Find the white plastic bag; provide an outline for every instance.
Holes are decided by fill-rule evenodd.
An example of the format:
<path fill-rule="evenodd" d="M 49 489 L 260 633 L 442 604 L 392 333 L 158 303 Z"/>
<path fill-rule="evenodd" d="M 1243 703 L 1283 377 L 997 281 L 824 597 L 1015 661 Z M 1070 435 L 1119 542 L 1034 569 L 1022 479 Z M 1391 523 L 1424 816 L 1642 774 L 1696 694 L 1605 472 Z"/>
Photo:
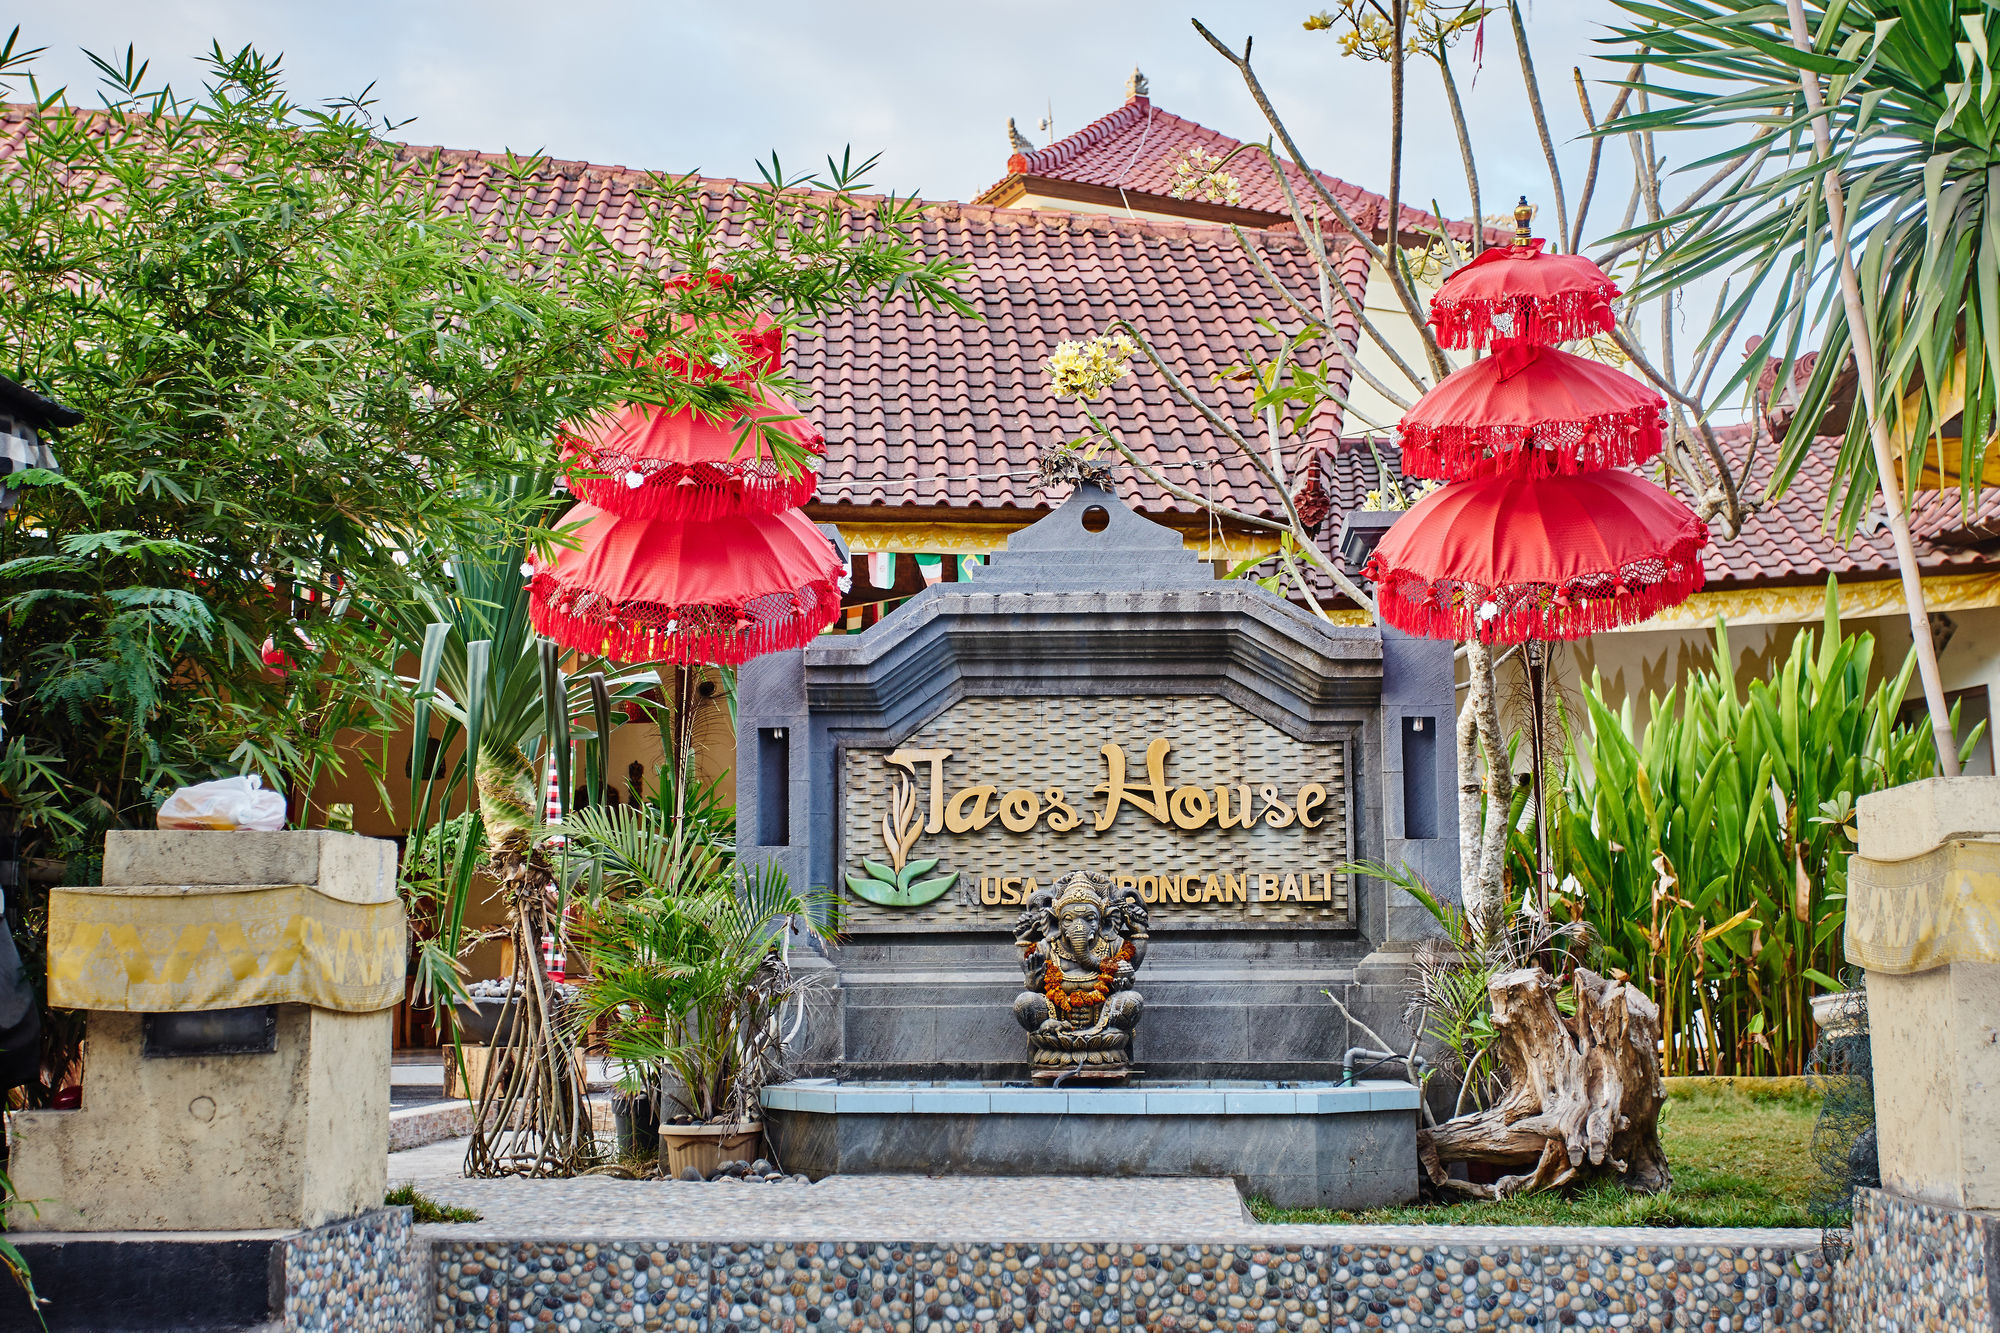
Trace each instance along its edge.
<path fill-rule="evenodd" d="M 178 788 L 158 811 L 157 824 L 161 830 L 240 830 L 277 831 L 285 828 L 286 802 L 282 793 L 263 790 L 261 778 L 253 774 Z"/>

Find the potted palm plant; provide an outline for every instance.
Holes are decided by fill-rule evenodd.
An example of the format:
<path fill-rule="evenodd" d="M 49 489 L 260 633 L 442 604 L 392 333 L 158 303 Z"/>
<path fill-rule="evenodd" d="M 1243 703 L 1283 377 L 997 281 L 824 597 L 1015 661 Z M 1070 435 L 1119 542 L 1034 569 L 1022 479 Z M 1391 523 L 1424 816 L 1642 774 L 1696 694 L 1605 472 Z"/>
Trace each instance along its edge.
<path fill-rule="evenodd" d="M 681 799 L 665 798 L 638 807 L 588 809 L 569 822 L 571 853 L 589 861 L 593 885 L 575 941 L 588 970 L 579 995 L 579 1022 L 606 1024 L 608 1050 L 621 1067 L 626 1090 L 650 1095 L 658 1109 L 662 1170 L 676 1177 L 690 1167 L 711 1175 L 723 1161 L 761 1155 L 760 1093 L 782 1060 L 782 1042 L 776 1018 L 782 1005 L 802 995 L 806 982 L 788 964 L 788 942 L 796 932 L 822 941 L 834 937 L 831 897 L 795 891 L 778 867 L 743 868 L 715 818 L 698 818 Z"/>

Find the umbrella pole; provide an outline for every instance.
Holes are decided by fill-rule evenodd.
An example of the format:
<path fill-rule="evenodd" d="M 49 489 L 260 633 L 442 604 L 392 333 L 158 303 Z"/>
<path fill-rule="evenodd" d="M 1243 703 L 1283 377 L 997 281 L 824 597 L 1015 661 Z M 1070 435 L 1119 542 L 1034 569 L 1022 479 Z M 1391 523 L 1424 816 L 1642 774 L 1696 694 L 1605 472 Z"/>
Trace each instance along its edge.
<path fill-rule="evenodd" d="M 1547 643 L 1531 640 L 1524 644 L 1529 682 L 1532 796 L 1535 811 L 1537 846 L 1535 897 L 1537 909 L 1545 923 L 1549 917 L 1550 858 L 1545 795 L 1546 679 Z"/>

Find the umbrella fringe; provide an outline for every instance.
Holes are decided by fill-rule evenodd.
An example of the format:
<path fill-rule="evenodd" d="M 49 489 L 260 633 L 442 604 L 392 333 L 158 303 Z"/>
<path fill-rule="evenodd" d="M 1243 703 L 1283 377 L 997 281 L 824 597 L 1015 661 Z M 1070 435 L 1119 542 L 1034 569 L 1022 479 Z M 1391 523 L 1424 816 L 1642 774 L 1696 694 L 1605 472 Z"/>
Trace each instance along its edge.
<path fill-rule="evenodd" d="M 531 580 L 530 616 L 537 632 L 577 652 L 627 663 L 652 663 L 737 665 L 754 657 L 804 646 L 835 622 L 841 613 L 837 574 L 813 581 L 794 591 L 762 595 L 741 605 L 715 604 L 680 609 L 644 601 L 613 606 L 601 597 L 584 609 L 577 608 L 587 591 L 569 589 L 544 571 Z"/>
<path fill-rule="evenodd" d="M 783 475 L 765 463 L 756 469 L 732 463 L 733 473 L 719 476 L 697 475 L 693 467 L 671 476 L 669 467 L 646 473 L 643 484 L 635 488 L 624 482 L 624 471 L 602 466 L 611 476 L 572 472 L 569 483 L 573 493 L 605 512 L 624 518 L 707 521 L 743 514 L 777 513 L 804 505 L 815 493 L 817 475 L 806 471 Z M 706 464 L 699 467 L 719 469 L 721 465 Z"/>
<path fill-rule="evenodd" d="M 1376 557 L 1363 573 L 1374 582 L 1381 618 L 1403 632 L 1426 638 L 1512 643 L 1527 640 L 1575 639 L 1646 620 L 1701 590 L 1706 580 L 1699 554 L 1710 538 L 1705 524 L 1694 519 L 1661 554 L 1631 561 L 1617 569 L 1584 573 L 1561 582 L 1491 586 L 1449 577 L 1430 579 L 1412 571 L 1384 567 Z"/>
<path fill-rule="evenodd" d="M 1433 298 L 1431 322 L 1441 347 L 1456 350 L 1482 349 L 1507 340 L 1524 340 L 1544 345 L 1582 340 L 1613 331 L 1616 318 L 1608 302 L 1621 293 L 1616 284 L 1608 281 L 1602 287 L 1545 294 L 1526 294 L 1498 299 L 1490 297 Z M 1510 319 L 1512 332 L 1502 333 L 1495 323 Z"/>
<path fill-rule="evenodd" d="M 1642 464 L 1658 456 L 1663 449 L 1664 423 L 1658 407 L 1646 406 L 1580 420 L 1548 420 L 1532 425 L 1466 425 L 1404 421 L 1398 426 L 1402 472 L 1411 477 L 1471 480 L 1505 473 L 1535 478 L 1586 473 Z"/>

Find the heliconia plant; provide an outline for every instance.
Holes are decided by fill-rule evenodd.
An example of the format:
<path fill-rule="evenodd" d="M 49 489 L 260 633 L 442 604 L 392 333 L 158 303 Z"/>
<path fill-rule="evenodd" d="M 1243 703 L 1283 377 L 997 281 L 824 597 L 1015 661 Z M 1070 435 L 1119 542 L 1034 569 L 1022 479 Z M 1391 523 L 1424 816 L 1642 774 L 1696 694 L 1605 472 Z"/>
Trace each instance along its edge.
<path fill-rule="evenodd" d="M 1592 926 L 1598 967 L 1635 978 L 1660 1006 L 1667 1074 L 1792 1074 L 1801 1073 L 1816 1036 L 1808 1003 L 1813 994 L 1839 988 L 1848 858 L 1855 849 L 1854 803 L 1866 793 L 1932 776 L 1936 759 L 1926 727 L 1897 722 L 1915 667 L 1914 656 L 1870 686 L 1874 636 L 1842 634 L 1831 580 L 1823 629 L 1801 631 L 1778 670 L 1738 691 L 1726 625 L 1718 622 L 1713 666 L 1686 674 L 1679 686 L 1651 700 L 1651 719 L 1638 731 L 1629 699 L 1614 713 L 1597 679 L 1581 688 L 1586 726 L 1573 728 L 1567 777 L 1551 803 L 1556 915 L 1567 914 Z"/>

